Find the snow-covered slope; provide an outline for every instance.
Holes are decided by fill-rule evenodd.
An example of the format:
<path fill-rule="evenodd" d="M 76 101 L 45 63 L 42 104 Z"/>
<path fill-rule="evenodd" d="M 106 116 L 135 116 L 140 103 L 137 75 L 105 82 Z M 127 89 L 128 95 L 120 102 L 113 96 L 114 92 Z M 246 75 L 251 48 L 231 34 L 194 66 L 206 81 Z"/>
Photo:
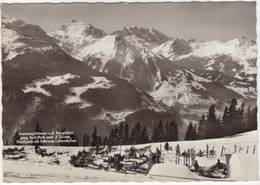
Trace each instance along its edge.
<path fill-rule="evenodd" d="M 67 23 L 63 25 L 58 29 L 49 31 L 48 35 L 54 38 L 58 45 L 65 51 L 72 56 L 80 52 L 81 49 L 89 44 L 93 43 L 94 42 L 98 39 L 103 37 L 107 34 L 105 32 L 101 30 L 83 22 L 81 21 L 73 20 L 69 23 Z"/>
<path fill-rule="evenodd" d="M 50 35 L 60 35 L 62 38 L 56 36 L 55 38 L 58 39 L 58 44 L 64 48 L 67 44 L 63 41 L 67 38 L 69 38 L 74 47 L 75 52 L 70 52 L 71 56 L 81 61 L 95 69 L 101 72 L 109 73 L 110 74 L 127 80 L 133 84 L 138 88 L 148 91 L 152 89 L 155 82 L 154 81 L 157 72 L 153 61 L 149 63 L 156 56 L 152 53 L 149 52 L 149 49 L 155 45 L 151 42 L 146 42 L 144 38 L 135 36 L 146 33 L 141 32 L 138 34 L 133 30 L 131 28 L 132 32 L 124 30 L 129 34 L 126 35 L 118 33 L 110 35 L 106 35 L 102 37 L 93 39 L 92 40 L 93 36 L 81 34 L 79 38 L 74 38 L 74 33 L 67 32 L 66 34 L 61 35 L 59 30 L 64 30 L 61 28 L 49 34 Z M 150 37 L 153 36 L 156 38 L 157 33 L 152 29 L 146 31 Z M 83 45 L 77 44 L 78 40 L 85 40 L 87 44 Z M 152 64 L 153 70 L 150 69 Z M 69 24 L 69 28 L 73 25 Z M 162 35 L 162 39 L 165 39 Z"/>
<path fill-rule="evenodd" d="M 120 65 L 124 67 L 133 62 L 135 58 L 136 57 L 140 57 L 141 53 L 122 38 L 119 36 L 112 35 L 108 35 L 98 40 L 94 43 L 86 47 L 82 48 L 80 52 L 75 55 L 74 57 L 82 61 L 84 61 L 88 63 L 95 69 L 102 71 L 110 70 L 108 62 L 113 60 L 115 61 Z M 94 62 L 94 59 L 98 60 L 100 62 Z"/>
<path fill-rule="evenodd" d="M 176 39 L 178 38 L 170 40 L 167 42 L 166 42 L 159 46 L 151 50 L 157 54 L 165 57 L 171 60 L 178 59 L 180 56 L 188 54 L 192 51 L 192 49 L 188 42 L 182 39 Z"/>
<path fill-rule="evenodd" d="M 53 42 L 51 38 L 47 36 L 45 32 L 37 26 L 35 25 L 25 24 L 23 21 L 16 18 L 2 17 L 2 44 L 4 59 L 5 61 L 10 60 L 17 56 L 17 55 L 24 54 L 29 51 L 35 51 L 44 52 L 48 50 L 56 50 L 58 49 L 57 45 Z"/>
<path fill-rule="evenodd" d="M 250 41 L 242 36 L 226 42 L 214 41 L 197 42 L 196 40 L 187 41 L 180 39 L 174 39 L 167 42 L 153 49 L 152 51 L 160 56 L 165 57 L 171 60 L 175 63 L 179 65 L 190 69 L 206 78 L 219 82 L 225 85 L 226 87 L 236 91 L 246 98 L 251 99 L 255 99 L 257 94 L 256 91 L 256 75 L 257 71 L 256 67 L 257 49 L 256 43 L 254 41 Z"/>
<path fill-rule="evenodd" d="M 83 147 L 51 146 L 41 146 L 42 149 L 46 149 L 48 153 L 56 152 L 53 156 L 43 157 L 35 153 L 33 146 L 25 146 L 25 151 L 27 154 L 27 158 L 18 160 L 9 160 L 7 155 L 3 160 L 3 168 L 4 180 L 10 182 L 14 182 L 14 177 L 18 174 L 22 174 L 27 177 L 36 177 L 34 178 L 24 178 L 24 182 L 48 181 L 55 182 L 81 181 L 86 182 L 85 174 L 87 174 L 87 182 L 116 181 L 122 181 L 126 182 L 135 180 L 139 182 L 148 181 L 157 181 L 161 182 L 178 181 L 218 181 L 222 180 L 229 181 L 258 181 L 258 138 L 258 131 L 252 131 L 233 136 L 216 139 L 201 140 L 193 141 L 181 141 L 169 142 L 169 150 L 167 151 L 162 148 L 161 151 L 163 163 L 155 164 L 147 176 L 143 174 L 122 173 L 118 173 L 113 172 L 113 169 L 105 170 L 96 170 L 85 168 L 77 168 L 72 166 L 69 162 L 72 155 L 77 155 L 79 151 L 83 151 Z M 223 145 L 225 149 L 222 154 L 232 154 L 230 161 L 230 177 L 225 179 L 208 178 L 200 176 L 196 173 L 191 172 L 183 162 L 184 158 L 180 156 L 180 161 L 179 166 L 175 164 L 176 157 L 175 152 L 175 148 L 177 144 L 179 144 L 181 153 L 189 150 L 193 148 L 197 154 L 200 149 L 205 154 L 207 144 L 210 150 L 214 149 L 216 152 L 216 156 L 205 157 L 200 157 L 196 156 L 195 160 L 197 160 L 200 166 L 206 168 L 216 164 L 218 158 L 222 163 L 226 163 L 225 155 L 221 156 Z M 125 154 L 126 150 L 133 146 L 129 145 L 123 146 L 113 146 L 112 152 L 107 155 L 95 155 L 95 163 L 106 165 L 103 159 L 107 159 L 108 156 L 112 156 L 119 153 L 123 155 Z M 149 148 L 153 152 L 155 152 L 157 147 L 159 148 L 165 145 L 165 142 L 160 142 L 156 143 L 151 143 L 136 145 L 134 146 L 137 150 L 137 155 L 145 153 L 145 155 L 149 154 Z M 3 149 L 13 148 L 13 146 L 3 146 Z M 141 160 L 132 158 L 131 161 L 136 162 Z M 88 151 L 93 147 L 86 147 L 85 150 Z M 59 164 L 54 162 L 59 160 Z"/>
<path fill-rule="evenodd" d="M 243 97 L 237 93 L 227 88 L 223 85 L 199 75 L 198 75 L 191 71 L 178 66 L 174 66 L 171 61 L 165 61 L 157 65 L 160 70 L 160 77 L 162 78 L 157 79 L 153 89 L 150 93 L 156 100 L 160 101 L 169 106 L 177 110 L 183 115 L 187 118 L 193 120 L 197 121 L 203 112 L 206 112 L 210 104 L 216 104 L 216 109 L 222 111 L 225 105 L 227 105 L 232 98 L 242 99 Z"/>
<path fill-rule="evenodd" d="M 194 41 L 188 42 L 184 40 L 180 39 L 174 39 L 167 42 L 153 49 L 153 52 L 164 56 L 172 60 L 175 59 L 180 60 L 192 56 L 202 58 L 214 58 L 214 56 L 227 55 L 233 58 L 240 65 L 244 67 L 244 72 L 247 74 L 256 74 L 256 70 L 255 65 L 252 65 L 248 60 L 256 59 L 257 55 L 257 49 L 255 41 L 249 41 L 246 37 L 241 36 L 232 40 L 224 42 L 216 41 L 210 41 L 198 42 Z M 206 66 L 209 67 L 215 63 L 212 61 Z"/>

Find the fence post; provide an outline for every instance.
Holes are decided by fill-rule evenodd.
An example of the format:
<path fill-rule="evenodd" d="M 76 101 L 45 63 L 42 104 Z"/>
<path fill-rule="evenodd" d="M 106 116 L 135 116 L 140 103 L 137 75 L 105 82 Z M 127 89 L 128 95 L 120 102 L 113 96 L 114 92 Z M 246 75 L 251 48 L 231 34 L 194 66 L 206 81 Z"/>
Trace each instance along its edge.
<path fill-rule="evenodd" d="M 175 154 L 175 164 L 177 164 L 177 151 Z"/>
<path fill-rule="evenodd" d="M 221 158 L 223 156 L 224 146 L 225 145 L 222 145 L 221 154 Z"/>
<path fill-rule="evenodd" d="M 254 145 L 253 154 L 255 153 L 255 149 L 256 145 Z"/>
<path fill-rule="evenodd" d="M 207 157 L 208 159 L 209 151 L 209 147 L 207 143 L 206 148 Z"/>
<path fill-rule="evenodd" d="M 191 147 L 190 152 L 190 164 L 188 165 L 192 166 L 192 151 L 193 151 Z"/>
<path fill-rule="evenodd" d="M 159 160 L 161 161 L 158 161 L 162 163 L 162 144 L 160 144 L 160 148 L 161 156 Z"/>
<path fill-rule="evenodd" d="M 195 154 L 196 152 L 194 148 L 193 147 L 192 158 L 192 163 L 193 167 L 195 163 Z"/>
<path fill-rule="evenodd" d="M 246 152 L 247 154 L 249 150 L 249 146 L 247 146 L 247 152 Z"/>

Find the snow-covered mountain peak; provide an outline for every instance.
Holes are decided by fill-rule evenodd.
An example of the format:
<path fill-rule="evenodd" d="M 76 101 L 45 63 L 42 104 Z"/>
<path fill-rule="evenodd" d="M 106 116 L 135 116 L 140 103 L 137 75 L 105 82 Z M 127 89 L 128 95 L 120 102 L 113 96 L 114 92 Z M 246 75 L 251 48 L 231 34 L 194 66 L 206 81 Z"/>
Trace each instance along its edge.
<path fill-rule="evenodd" d="M 178 59 L 178 57 L 183 55 L 188 54 L 190 53 L 192 48 L 191 47 L 188 42 L 182 39 L 174 38 L 176 39 L 172 39 L 165 43 L 157 47 L 152 50 L 153 52 L 163 56 L 171 60 Z"/>
<path fill-rule="evenodd" d="M 25 22 L 16 17 L 11 18 L 9 17 L 2 17 L 2 23 L 3 27 L 12 28 L 16 28 L 24 24 L 25 24 Z"/>
<path fill-rule="evenodd" d="M 47 50 L 53 49 L 57 49 L 57 46 L 53 41 L 39 26 L 27 24 L 23 21 L 19 19 L 15 18 L 2 18 L 2 45 L 4 49 L 3 52 L 5 56 L 3 61 L 10 60 L 20 54 L 24 54 L 27 50 L 34 51 L 44 52 Z"/>
<path fill-rule="evenodd" d="M 55 30 L 48 32 L 48 36 L 49 35 L 54 38 L 59 46 L 65 51 L 73 57 L 79 53 L 82 49 L 88 45 L 93 43 L 97 40 L 105 36 L 106 34 L 105 32 L 93 26 L 82 21 L 73 20 L 69 23 L 63 24 L 61 27 Z"/>
<path fill-rule="evenodd" d="M 61 27 L 55 30 L 50 31 L 48 35 L 62 37 L 60 36 L 64 35 L 71 38 L 78 38 L 83 35 L 84 36 L 91 36 L 95 38 L 100 38 L 106 35 L 107 34 L 103 31 L 97 28 L 96 28 L 90 24 L 84 23 L 86 22 L 75 20 L 73 20 L 69 23 L 63 24 Z"/>
<path fill-rule="evenodd" d="M 249 47 L 255 45 L 255 42 L 254 41 L 250 41 L 250 40 L 243 36 L 240 36 L 232 40 L 226 42 L 227 45 L 234 45 L 238 47 Z"/>
<path fill-rule="evenodd" d="M 140 28 L 136 26 L 130 26 L 129 28 L 125 27 L 120 31 L 116 31 L 112 33 L 115 34 L 120 35 L 124 37 L 129 36 L 134 36 L 140 39 L 140 38 L 147 42 L 151 44 L 161 44 L 169 40 L 170 38 L 164 34 L 157 30 L 151 27 L 149 28 L 144 28 L 140 27 Z"/>
<path fill-rule="evenodd" d="M 128 65 L 125 63 L 128 63 L 133 60 L 134 57 L 139 56 L 141 57 L 141 53 L 127 42 L 124 38 L 119 35 L 108 35 L 104 37 L 97 40 L 92 44 L 85 47 L 76 55 L 74 57 L 78 59 L 83 61 L 88 59 L 91 58 L 99 58 L 101 63 L 97 69 L 103 71 L 104 68 L 107 62 L 111 60 L 115 60 L 120 63 L 124 65 Z"/>

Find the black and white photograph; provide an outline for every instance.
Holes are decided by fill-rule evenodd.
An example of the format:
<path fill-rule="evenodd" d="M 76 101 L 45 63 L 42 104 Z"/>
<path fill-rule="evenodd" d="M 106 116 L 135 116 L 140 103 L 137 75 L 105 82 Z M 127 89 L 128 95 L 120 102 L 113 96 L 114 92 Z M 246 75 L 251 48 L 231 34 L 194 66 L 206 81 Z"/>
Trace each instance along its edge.
<path fill-rule="evenodd" d="M 246 2 L 239 1 L 225 2 L 165 2 L 119 2 L 109 3 L 93 2 L 47 3 L 1 3 L 2 98 L 2 158 L 3 182 L 64 182 L 68 183 L 77 182 L 196 182 L 211 181 L 218 182 L 259 181 L 257 114 L 257 60 L 256 1 Z"/>

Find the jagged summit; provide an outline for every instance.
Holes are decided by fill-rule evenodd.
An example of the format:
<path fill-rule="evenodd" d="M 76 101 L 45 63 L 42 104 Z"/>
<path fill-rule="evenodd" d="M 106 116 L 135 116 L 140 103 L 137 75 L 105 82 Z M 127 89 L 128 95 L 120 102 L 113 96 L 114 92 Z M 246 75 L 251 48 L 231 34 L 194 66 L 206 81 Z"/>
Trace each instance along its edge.
<path fill-rule="evenodd" d="M 150 27 L 151 28 L 144 28 L 140 27 L 140 28 L 136 26 L 132 26 L 128 27 L 124 27 L 123 30 L 113 32 L 112 34 L 115 34 L 120 35 L 124 37 L 129 36 L 135 36 L 144 40 L 147 42 L 155 44 L 161 44 L 169 40 L 170 38 L 164 34 L 154 28 Z"/>

